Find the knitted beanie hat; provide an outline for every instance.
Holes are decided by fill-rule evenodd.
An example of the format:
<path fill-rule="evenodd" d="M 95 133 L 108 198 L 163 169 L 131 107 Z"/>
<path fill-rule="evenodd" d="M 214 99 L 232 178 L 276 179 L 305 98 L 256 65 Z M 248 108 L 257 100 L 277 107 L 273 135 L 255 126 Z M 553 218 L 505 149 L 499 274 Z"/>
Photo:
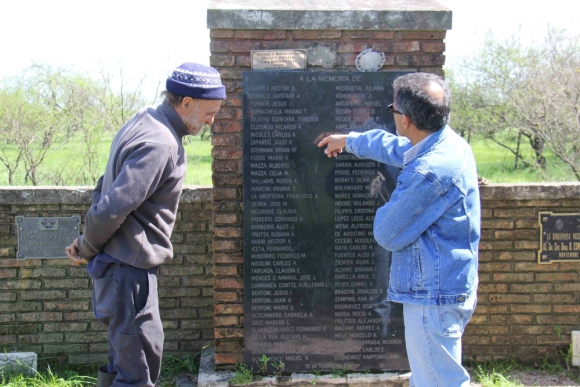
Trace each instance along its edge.
<path fill-rule="evenodd" d="M 185 63 L 176 68 L 166 82 L 166 90 L 176 95 L 188 96 L 192 98 L 216 100 L 222 100 L 226 98 L 226 94 L 225 87 L 221 84 L 220 75 L 216 69 L 199 64 L 193 63 Z"/>

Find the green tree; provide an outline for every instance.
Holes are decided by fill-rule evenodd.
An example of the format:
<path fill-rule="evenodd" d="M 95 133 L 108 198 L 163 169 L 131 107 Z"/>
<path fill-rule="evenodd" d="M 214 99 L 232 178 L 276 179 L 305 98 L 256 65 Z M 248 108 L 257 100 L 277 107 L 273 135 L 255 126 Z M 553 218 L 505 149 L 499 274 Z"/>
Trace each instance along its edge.
<path fill-rule="evenodd" d="M 544 45 L 535 50 L 535 66 L 530 69 L 530 75 L 522 84 L 522 102 L 520 106 L 520 115 L 523 122 L 529 127 L 535 129 L 543 145 L 552 152 L 570 168 L 580 182 L 580 37 L 569 37 L 562 31 L 550 30 Z"/>
<path fill-rule="evenodd" d="M 42 184 L 59 185 L 90 185 L 95 184 L 104 167 L 99 155 L 100 145 L 105 135 L 117 131 L 125 119 L 146 103 L 138 90 L 131 90 L 122 85 L 116 93 L 110 78 L 95 80 L 83 74 L 72 71 L 63 67 L 55 67 L 44 64 L 35 64 L 16 76 L 0 80 L 0 160 L 8 171 L 10 185 L 14 184 L 16 174 L 22 169 L 25 174 L 24 182 L 36 185 Z M 48 156 L 66 146 L 70 142 L 74 142 L 75 146 L 66 158 L 49 165 L 45 163 Z"/>
<path fill-rule="evenodd" d="M 16 147 L 16 157 L 11 160 L 21 160 L 24 165 L 26 175 L 25 180 L 37 186 L 39 182 L 39 167 L 50 153 L 63 145 L 68 141 L 68 137 L 61 129 L 65 120 L 64 116 L 59 108 L 60 97 L 54 81 L 59 77 L 59 73 L 47 73 L 31 68 L 26 77 L 9 79 L 4 85 L 2 95 L 7 104 L 2 106 L 2 110 L 0 114 L 3 118 L 2 131 L 2 153 L 7 155 L 10 147 Z M 8 161 L 11 157 L 6 157 L 3 161 L 4 165 L 17 163 Z"/>
<path fill-rule="evenodd" d="M 27 105 L 22 95 L 3 89 L 0 92 L 0 160 L 8 171 L 8 181 L 10 185 L 14 185 L 14 177 L 21 163 L 23 151 L 16 144 L 15 138 L 18 132 L 20 132 L 21 121 L 18 117 L 26 116 L 23 111 Z"/>
<path fill-rule="evenodd" d="M 450 71 L 450 84 L 453 92 L 452 125 L 460 130 L 468 139 L 474 134 L 482 136 L 509 150 L 514 156 L 514 165 L 516 169 L 522 164 L 544 169 L 546 165 L 545 150 L 550 150 L 572 170 L 580 181 L 580 140 L 579 136 L 580 86 L 580 37 L 567 35 L 564 31 L 550 29 L 543 44 L 524 47 L 516 36 L 500 42 L 489 33 L 480 51 L 472 57 L 464 59 L 460 65 Z"/>
<path fill-rule="evenodd" d="M 103 88 L 102 92 L 97 95 L 102 105 L 104 113 L 107 115 L 107 120 L 115 127 L 120 128 L 137 110 L 145 105 L 145 99 L 141 91 L 141 88 L 146 78 L 146 74 L 139 78 L 134 87 L 131 87 L 132 82 L 132 78 L 127 79 L 123 70 L 122 63 L 119 67 L 118 75 L 114 76 L 108 71 L 101 69 L 101 84 Z M 155 103 L 156 99 L 151 102 L 151 104 Z"/>
<path fill-rule="evenodd" d="M 74 156 L 82 160 L 83 169 L 72 171 L 68 167 L 69 163 L 65 159 L 60 166 L 57 166 L 47 177 L 52 183 L 58 185 L 73 184 L 94 185 L 102 172 L 102 166 L 99 159 L 99 149 L 104 136 L 108 132 L 112 132 L 115 130 L 107 118 L 100 100 L 101 95 L 104 94 L 104 88 L 96 82 L 89 78 L 76 75 L 66 79 L 67 90 L 66 101 L 63 107 L 63 113 L 67 118 L 66 130 L 70 132 L 72 138 L 76 139 L 80 146 Z"/>
<path fill-rule="evenodd" d="M 481 49 L 474 56 L 464 59 L 457 69 L 453 70 L 451 85 L 454 95 L 453 102 L 452 126 L 459 128 L 462 124 L 472 133 L 476 133 L 506 149 L 514 155 L 514 165 L 516 170 L 520 162 L 527 165 L 536 165 L 543 169 L 545 162 L 543 144 L 537 140 L 538 135 L 536 130 L 523 125 L 518 114 L 521 95 L 521 82 L 528 76 L 528 71 L 534 65 L 529 62 L 530 51 L 522 46 L 516 36 L 503 41 L 497 41 L 490 32 L 486 38 Z M 535 155 L 535 160 L 529 159 L 522 143 L 526 138 Z"/>

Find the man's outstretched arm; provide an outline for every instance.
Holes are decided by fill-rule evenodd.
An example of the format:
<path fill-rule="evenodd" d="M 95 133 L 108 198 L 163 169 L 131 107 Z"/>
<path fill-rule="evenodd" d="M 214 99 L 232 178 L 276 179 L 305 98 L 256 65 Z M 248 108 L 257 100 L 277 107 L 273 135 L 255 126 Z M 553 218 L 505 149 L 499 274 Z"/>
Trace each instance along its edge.
<path fill-rule="evenodd" d="M 404 153 L 412 147 L 408 139 L 394 135 L 380 129 L 375 129 L 362 133 L 352 132 L 348 135 L 340 134 L 329 135 L 321 140 L 318 145 L 320 147 L 327 146 L 325 152 L 328 157 L 336 156 L 343 151 L 343 149 L 355 155 L 360 158 L 373 160 L 397 167 L 403 167 Z"/>
<path fill-rule="evenodd" d="M 324 152 L 329 157 L 337 157 L 338 154 L 341 153 L 346 144 L 347 135 L 339 134 L 335 134 L 326 137 L 319 142 L 318 147 L 322 147 L 328 145 Z"/>

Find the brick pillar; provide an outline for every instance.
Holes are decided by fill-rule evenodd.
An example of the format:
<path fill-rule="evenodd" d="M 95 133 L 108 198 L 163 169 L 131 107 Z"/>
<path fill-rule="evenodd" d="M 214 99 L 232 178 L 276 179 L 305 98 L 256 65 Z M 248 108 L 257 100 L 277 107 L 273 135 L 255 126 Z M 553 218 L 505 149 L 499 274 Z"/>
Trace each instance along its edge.
<path fill-rule="evenodd" d="M 272 49 L 308 49 L 308 71 L 357 71 L 353 61 L 360 52 L 368 48 L 386 54 L 385 66 L 379 71 L 402 70 L 413 70 L 443 74 L 445 31 L 451 28 L 451 11 L 432 0 L 410 0 L 395 9 L 388 9 L 388 2 L 380 0 L 365 2 L 366 10 L 356 10 L 352 1 L 344 0 L 295 1 L 271 0 L 237 0 L 234 7 L 225 0 L 211 0 L 208 10 L 208 26 L 211 38 L 211 65 L 220 71 L 228 95 L 213 124 L 213 217 L 214 297 L 215 362 L 218 369 L 229 368 L 243 361 L 243 304 L 242 175 L 242 71 L 250 71 L 250 51 Z"/>

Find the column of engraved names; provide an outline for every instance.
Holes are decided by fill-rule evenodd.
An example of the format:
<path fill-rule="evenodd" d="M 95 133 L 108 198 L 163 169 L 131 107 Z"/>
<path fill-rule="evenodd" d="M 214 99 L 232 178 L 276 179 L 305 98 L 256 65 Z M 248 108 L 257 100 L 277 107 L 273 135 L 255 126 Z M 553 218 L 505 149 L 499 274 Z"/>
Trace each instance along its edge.
<path fill-rule="evenodd" d="M 352 155 L 342 154 L 337 158 L 334 171 L 335 195 L 335 296 L 335 338 L 340 340 L 346 352 L 355 350 L 367 344 L 375 343 L 376 334 L 380 327 L 381 319 L 372 316 L 371 310 L 377 290 L 374 286 L 376 272 L 373 248 L 375 243 L 372 230 L 375 210 L 378 204 L 370 189 L 377 170 L 377 162 L 359 159 Z M 376 126 L 375 108 L 382 105 L 373 91 L 384 92 L 383 86 L 353 85 L 338 85 L 336 89 L 335 129 L 345 132 L 353 130 L 364 130 Z M 346 356 L 345 360 L 360 360 L 361 354 L 352 356 Z"/>
<path fill-rule="evenodd" d="M 313 275 L 301 272 L 300 261 L 307 259 L 307 252 L 295 251 L 296 225 L 304 221 L 293 204 L 298 200 L 310 200 L 313 196 L 307 192 L 300 192 L 297 179 L 290 177 L 292 156 L 297 150 L 296 137 L 304 122 L 310 121 L 307 109 L 297 108 L 294 103 L 301 98 L 291 86 L 264 85 L 256 87 L 248 93 L 251 110 L 250 135 L 251 217 L 251 259 L 252 287 L 251 299 L 253 323 L 252 334 L 255 340 L 252 355 L 278 354 L 283 356 L 272 357 L 273 361 L 287 361 L 299 360 L 291 348 L 294 340 L 306 338 L 298 326 L 290 320 L 308 318 L 307 312 L 295 310 L 292 300 L 296 290 L 313 280 Z"/>
<path fill-rule="evenodd" d="M 338 157 L 335 166 L 335 227 L 334 236 L 335 288 L 334 292 L 335 310 L 335 338 L 350 341 L 371 339 L 379 328 L 380 319 L 373 318 L 370 312 L 377 291 L 374 287 L 376 273 L 373 249 L 375 245 L 372 228 L 377 201 L 369 194 L 369 186 L 376 172 L 376 162 L 358 159 L 354 156 L 346 154 Z"/>

